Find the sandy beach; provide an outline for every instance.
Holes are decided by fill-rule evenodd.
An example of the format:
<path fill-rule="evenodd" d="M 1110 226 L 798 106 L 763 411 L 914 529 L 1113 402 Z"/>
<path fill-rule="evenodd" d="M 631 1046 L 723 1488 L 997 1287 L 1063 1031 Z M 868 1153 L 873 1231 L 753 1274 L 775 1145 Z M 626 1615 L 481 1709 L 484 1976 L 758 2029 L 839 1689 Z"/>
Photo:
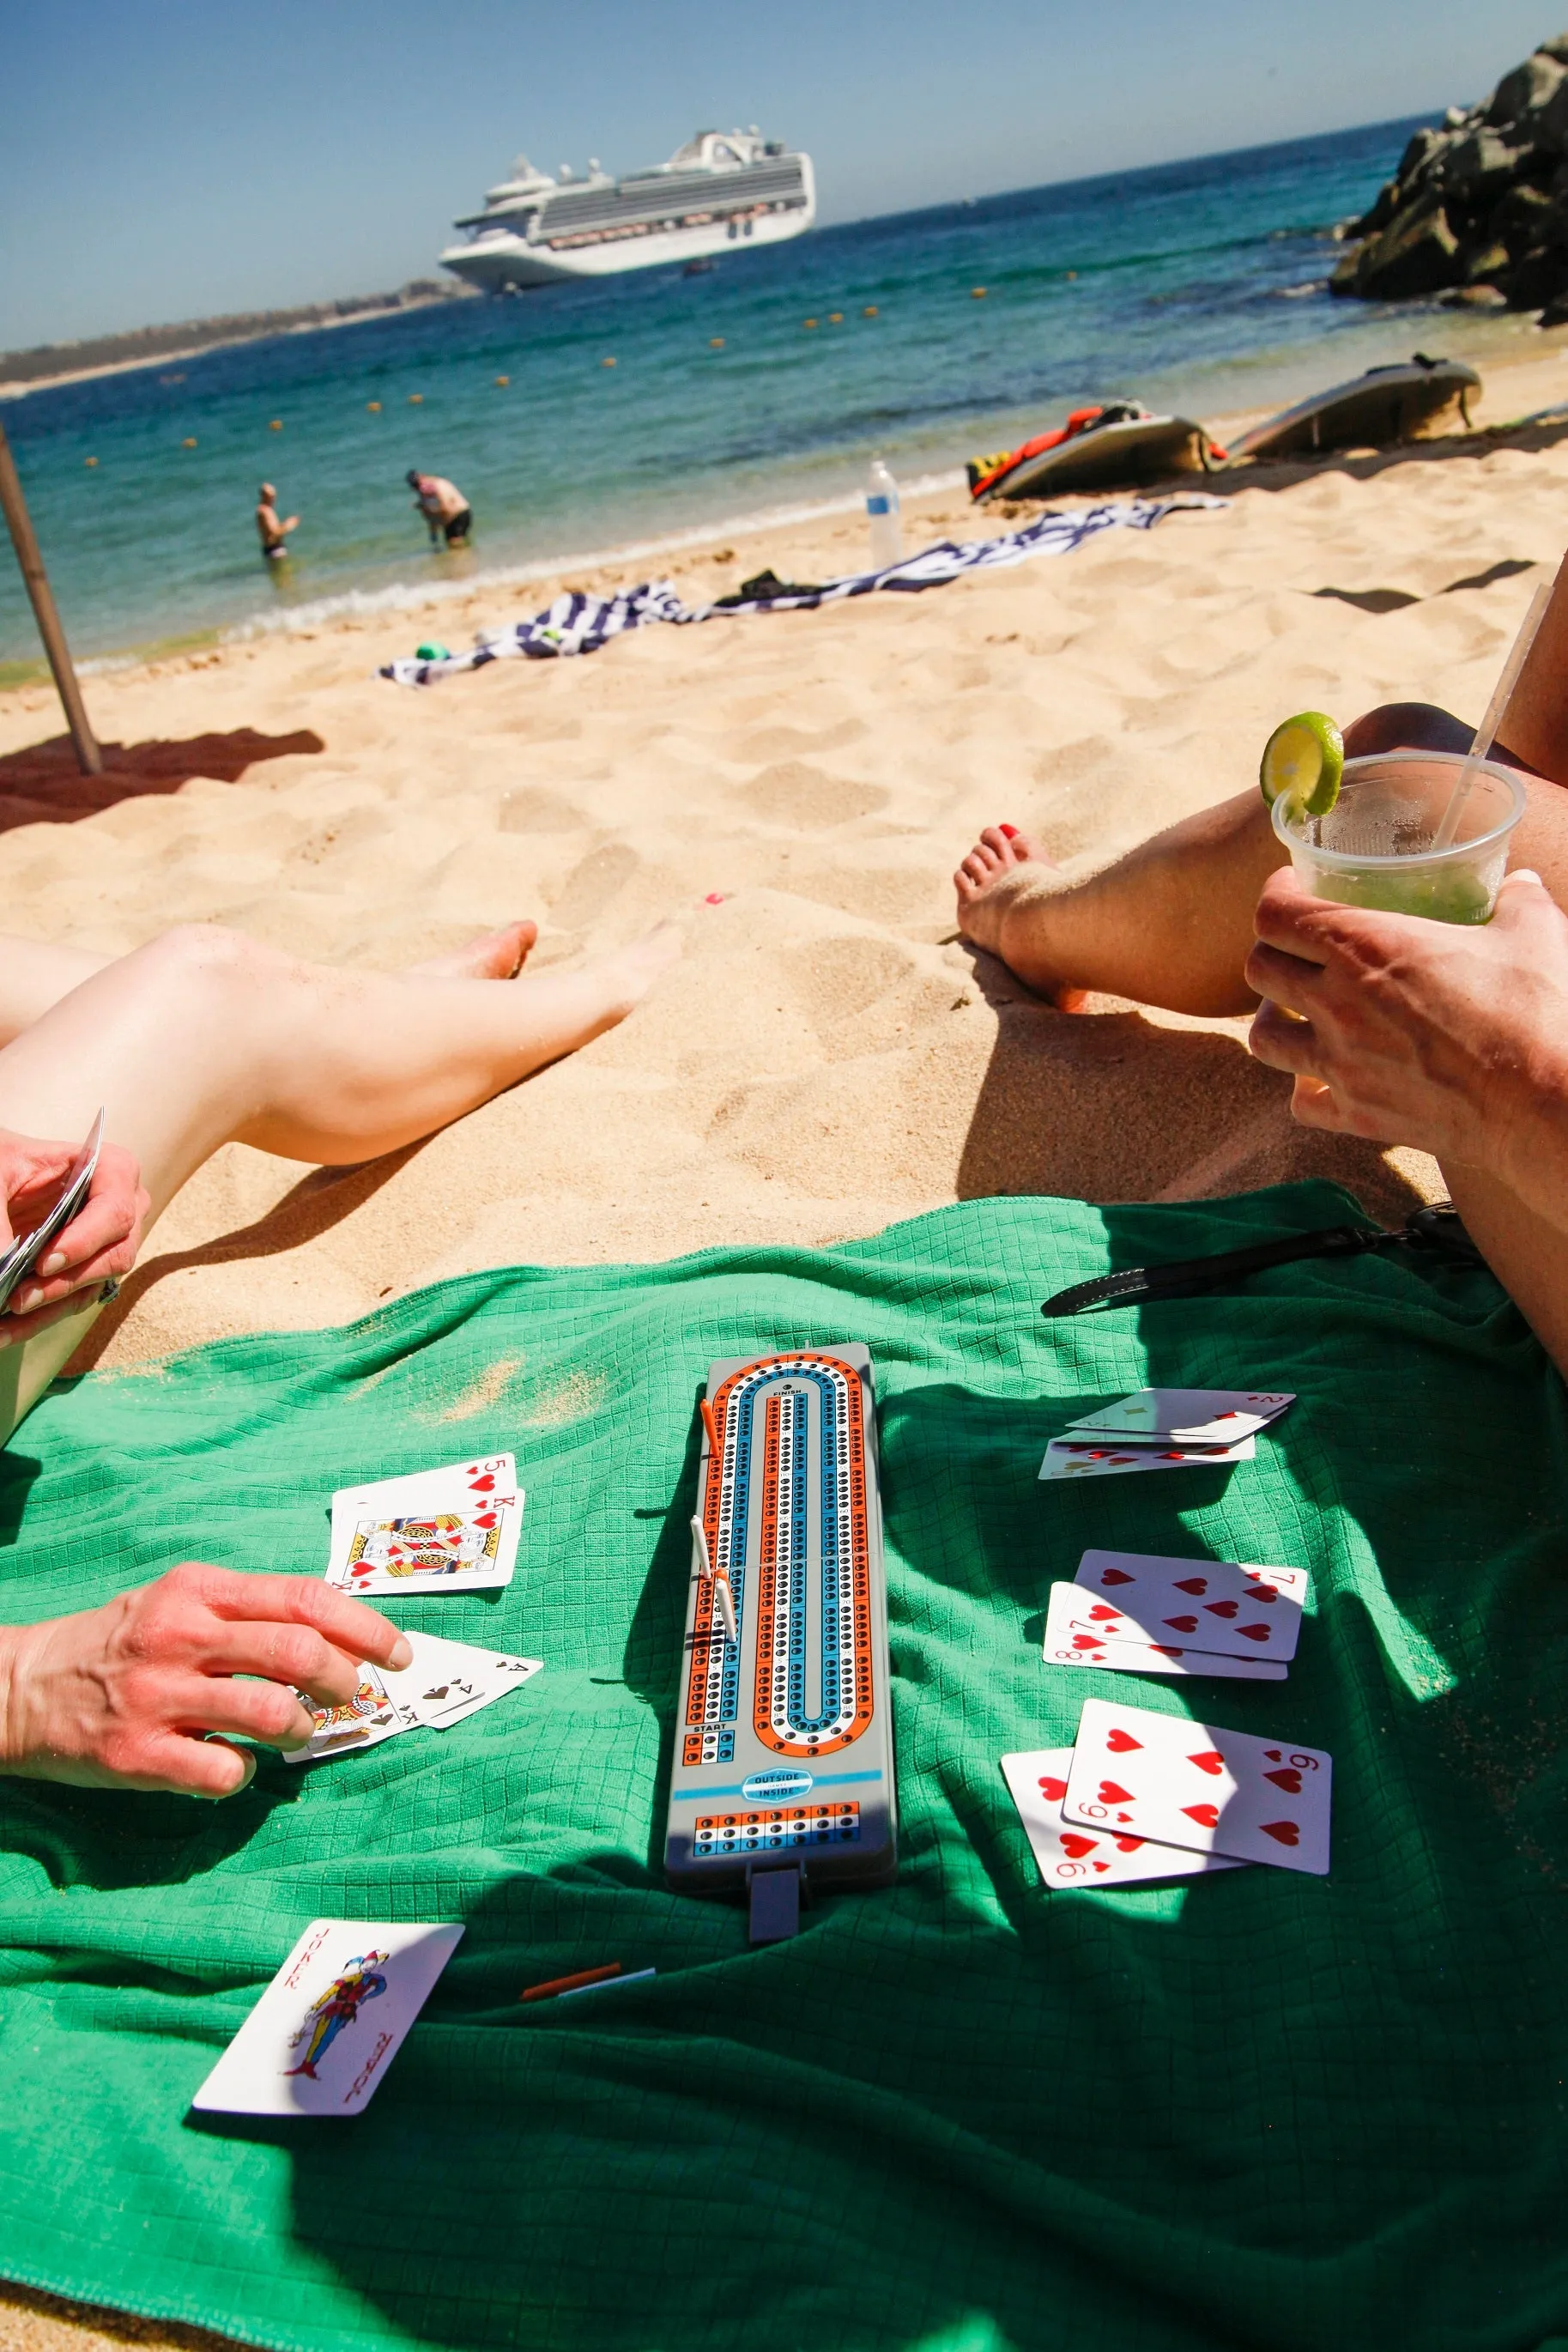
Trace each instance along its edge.
<path fill-rule="evenodd" d="M 134 1375 L 170 1351 L 243 1330 L 338 1323 L 401 1291 L 494 1263 L 657 1260 L 721 1244 L 816 1246 L 964 1198 L 1003 1192 L 1166 1200 L 1220 1194 L 1312 1173 L 1336 1176 L 1388 1223 L 1441 1188 L 1431 1161 L 1294 1129 L 1284 1081 L 1249 1060 L 1244 1022 L 1188 1020 L 1098 997 L 1074 1015 L 1044 1005 L 956 936 L 949 872 L 981 824 L 1006 818 L 1039 835 L 1060 862 L 1084 870 L 1183 814 L 1249 785 L 1270 728 L 1304 705 L 1348 718 L 1377 701 L 1418 695 L 1478 713 L 1534 586 L 1568 542 L 1568 426 L 1239 476 L 1229 505 L 915 596 L 641 633 L 584 660 L 504 663 L 423 692 L 381 682 L 374 667 L 433 631 L 451 645 L 549 601 L 544 588 L 266 639 L 89 679 L 89 703 L 115 772 L 90 788 L 77 781 L 51 692 L 34 687 L 0 697 L 0 925 L 16 933 L 120 953 L 173 922 L 225 922 L 308 958 L 392 969 L 522 913 L 539 919 L 541 965 L 622 942 L 673 911 L 686 952 L 625 1025 L 413 1151 L 350 1171 L 316 1171 L 231 1146 L 175 1202 L 78 1362 Z M 721 593 L 763 565 L 808 580 L 858 568 L 863 530 L 852 518 L 689 551 L 664 565 L 690 602 Z M 1482 423 L 1546 406 L 1568 389 L 1563 338 L 1541 336 L 1538 358 L 1489 376 Z M 954 495 L 906 511 L 906 546 L 993 529 Z M 83 2344 L 29 2299 L 0 2301 L 0 2346 Z"/>

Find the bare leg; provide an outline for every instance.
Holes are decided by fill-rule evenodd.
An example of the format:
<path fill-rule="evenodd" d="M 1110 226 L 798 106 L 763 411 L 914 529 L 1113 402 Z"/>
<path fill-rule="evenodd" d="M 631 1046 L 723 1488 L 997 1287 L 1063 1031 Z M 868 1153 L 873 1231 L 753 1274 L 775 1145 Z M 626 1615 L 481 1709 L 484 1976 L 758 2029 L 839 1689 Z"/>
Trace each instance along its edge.
<path fill-rule="evenodd" d="M 977 945 L 998 956 L 1038 993 L 1060 998 L 1064 988 L 1094 990 L 1190 1013 L 1213 1016 L 1249 1011 L 1256 1003 L 1241 974 L 1252 940 L 1252 911 L 1265 879 L 1286 858 L 1260 793 L 1251 790 L 1182 821 L 1085 881 L 1065 881 L 1033 841 L 989 827 L 956 873 L 959 927 Z M 1529 807 L 1516 833 L 1511 863 L 1534 866 L 1560 903 L 1568 908 L 1568 798 L 1557 785 L 1529 778 Z M 1473 738 L 1462 722 L 1429 705 L 1393 705 L 1369 714 L 1346 731 L 1346 751 L 1353 758 L 1403 745 L 1464 751 Z"/>
<path fill-rule="evenodd" d="M 1494 1275 L 1511 1297 L 1564 1379 L 1568 1381 L 1568 1235 L 1537 1215 L 1495 1179 L 1476 1169 L 1449 1162 L 1442 1170 L 1453 1203 Z"/>
<path fill-rule="evenodd" d="M 0 934 L 0 1047 L 4 1047 L 66 995 L 113 960 L 72 948 Z"/>
<path fill-rule="evenodd" d="M 344 1165 L 374 1157 L 437 1129 L 621 1021 L 679 949 L 675 932 L 664 928 L 633 948 L 581 968 L 502 981 L 458 976 L 450 959 L 432 970 L 394 976 L 308 965 L 222 929 L 195 927 L 172 932 L 84 979 L 0 1053 L 0 1124 L 32 1135 L 68 1138 L 84 1133 L 99 1103 L 108 1107 L 107 1134 L 137 1154 L 156 1215 L 193 1171 L 225 1141 L 241 1140 L 292 1159 Z M 480 944 L 514 969 L 528 942 L 516 931 Z"/>

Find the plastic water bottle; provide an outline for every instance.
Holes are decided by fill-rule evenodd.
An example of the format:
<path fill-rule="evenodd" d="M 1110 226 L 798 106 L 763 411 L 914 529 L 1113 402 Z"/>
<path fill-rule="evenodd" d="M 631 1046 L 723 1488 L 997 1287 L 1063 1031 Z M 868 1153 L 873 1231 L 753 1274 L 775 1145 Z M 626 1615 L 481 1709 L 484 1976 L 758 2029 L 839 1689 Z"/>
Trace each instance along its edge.
<path fill-rule="evenodd" d="M 879 572 L 899 563 L 902 556 L 902 531 L 899 492 L 895 479 L 879 454 L 873 455 L 867 477 L 865 501 L 869 528 L 871 569 Z"/>

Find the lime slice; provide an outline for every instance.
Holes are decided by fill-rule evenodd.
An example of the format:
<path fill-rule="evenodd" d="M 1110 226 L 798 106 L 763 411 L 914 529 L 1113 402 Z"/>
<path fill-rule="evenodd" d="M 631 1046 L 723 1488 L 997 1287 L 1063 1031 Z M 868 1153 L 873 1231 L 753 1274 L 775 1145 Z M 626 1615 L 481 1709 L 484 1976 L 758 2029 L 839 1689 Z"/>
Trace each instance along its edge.
<path fill-rule="evenodd" d="M 1260 783 L 1265 802 L 1271 805 L 1281 797 L 1299 816 L 1322 816 L 1333 808 L 1339 793 L 1343 763 L 1343 738 L 1333 720 L 1319 711 L 1301 712 L 1281 723 L 1270 737 L 1260 763 Z"/>

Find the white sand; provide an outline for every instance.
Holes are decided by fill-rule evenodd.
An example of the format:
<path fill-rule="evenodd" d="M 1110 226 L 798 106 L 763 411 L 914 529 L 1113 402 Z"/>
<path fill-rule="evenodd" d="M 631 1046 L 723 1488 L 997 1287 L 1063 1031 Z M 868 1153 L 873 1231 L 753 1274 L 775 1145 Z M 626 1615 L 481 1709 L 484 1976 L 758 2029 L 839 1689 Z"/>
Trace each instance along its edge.
<path fill-rule="evenodd" d="M 1293 1129 L 1283 1081 L 1249 1062 L 1242 1023 L 1184 1020 L 1097 999 L 1083 1014 L 1059 1014 L 955 940 L 950 871 L 981 824 L 1004 817 L 1040 834 L 1056 856 L 1088 867 L 1183 813 L 1253 784 L 1260 745 L 1281 715 L 1312 705 L 1340 715 L 1415 695 L 1479 714 L 1533 587 L 1560 556 L 1568 535 L 1568 441 L 1473 445 L 1270 471 L 1229 506 L 924 594 L 637 635 L 584 660 L 502 664 L 423 693 L 396 689 L 370 673 L 432 628 L 449 643 L 545 604 L 549 588 L 240 646 L 89 680 L 89 702 L 105 740 L 204 749 L 131 751 L 131 766 L 191 779 L 69 822 L 25 822 L 0 835 L 0 927 L 120 952 L 173 921 L 224 921 L 311 958 L 394 967 L 524 912 L 542 920 L 541 961 L 625 940 L 671 908 L 681 912 L 688 954 L 625 1026 L 394 1163 L 321 1175 L 236 1146 L 221 1154 L 171 1209 L 85 1360 L 125 1363 L 239 1329 L 336 1322 L 400 1290 L 494 1263 L 657 1258 L 717 1244 L 822 1244 L 963 1197 L 1002 1191 L 1174 1200 L 1329 1171 L 1391 1223 L 1437 1187 L 1431 1162 Z M 689 597 L 718 593 L 763 563 L 808 580 L 859 567 L 862 530 L 848 520 L 685 556 L 669 567 Z M 0 697 L 0 794 L 71 794 L 63 751 L 6 761 L 58 732 L 53 696 L 33 688 Z M 1516 415 L 1568 392 L 1561 337 L 1542 337 L 1534 364 L 1493 374 L 1483 415 Z M 0 2307 L 0 2347 L 86 2352 L 85 2338 L 17 2304 Z M 953 498 L 906 516 L 906 541 L 998 529 Z M 319 745 L 246 760 L 237 730 Z M 1343 599 L 1391 589 L 1418 601 L 1377 613 Z"/>

